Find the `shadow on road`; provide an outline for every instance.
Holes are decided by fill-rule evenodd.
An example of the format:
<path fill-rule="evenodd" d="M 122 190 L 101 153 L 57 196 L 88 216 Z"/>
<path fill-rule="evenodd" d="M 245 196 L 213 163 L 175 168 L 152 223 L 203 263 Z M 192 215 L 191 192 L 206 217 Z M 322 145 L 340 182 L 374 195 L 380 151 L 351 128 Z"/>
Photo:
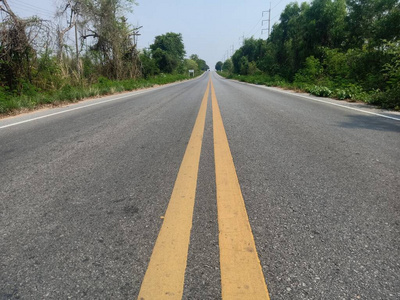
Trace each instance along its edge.
<path fill-rule="evenodd" d="M 350 115 L 347 122 L 341 122 L 337 125 L 343 128 L 356 129 L 365 129 L 378 131 L 393 132 L 400 132 L 400 121 L 393 120 L 387 119 L 381 117 L 365 115 Z"/>

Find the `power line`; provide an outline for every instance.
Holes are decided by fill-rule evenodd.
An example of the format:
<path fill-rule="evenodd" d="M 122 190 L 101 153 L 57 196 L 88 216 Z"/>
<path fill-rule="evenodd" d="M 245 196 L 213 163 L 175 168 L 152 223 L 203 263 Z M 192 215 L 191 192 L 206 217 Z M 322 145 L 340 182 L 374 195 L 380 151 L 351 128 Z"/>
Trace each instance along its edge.
<path fill-rule="evenodd" d="M 27 3 L 23 1 L 18 0 L 18 4 L 26 5 L 25 6 L 31 7 L 35 9 L 40 10 L 44 12 L 52 14 L 54 12 L 47 9 L 44 9 L 44 8 L 33 5 L 29 3 Z"/>
<path fill-rule="evenodd" d="M 271 21 L 281 16 L 280 15 L 279 13 L 278 15 L 277 15 L 271 19 Z"/>
<path fill-rule="evenodd" d="M 271 18 L 271 13 L 272 9 L 276 8 L 283 0 L 280 0 L 275 6 L 271 8 L 272 4 L 270 1 L 270 6 L 269 10 L 263 12 L 261 17 L 248 33 L 246 35 L 247 37 L 251 33 L 250 37 L 251 36 L 253 36 L 259 29 L 260 23 L 261 21 L 261 27 L 263 26 L 264 22 L 268 22 L 268 27 L 267 29 L 261 28 L 261 35 L 262 35 L 264 30 L 269 32 L 268 33 L 268 37 L 270 36 L 271 26 L 271 21 L 275 19 L 280 16 L 280 14 L 275 16 L 276 17 Z M 229 50 L 231 50 L 233 55 L 234 50 L 232 45 L 231 48 L 225 52 L 223 59 L 225 60 L 230 57 L 229 56 Z M 262 20 L 264 16 L 264 13 L 268 13 L 268 19 L 266 20 Z M 244 42 L 244 34 L 243 36 L 243 44 Z M 239 40 L 240 42 L 240 37 Z"/>
<path fill-rule="evenodd" d="M 252 36 L 254 36 L 258 31 L 259 33 L 259 29 L 261 28 L 256 28 L 251 35 Z"/>
<path fill-rule="evenodd" d="M 25 16 L 26 15 L 32 16 L 39 15 L 48 18 L 52 18 L 55 16 L 47 14 L 37 11 L 36 12 L 26 8 L 17 6 L 13 6 L 13 10 L 19 15 L 19 13 L 23 12 Z"/>
<path fill-rule="evenodd" d="M 281 0 L 271 9 L 275 9 L 283 0 Z"/>
<path fill-rule="evenodd" d="M 55 16 L 53 15 L 47 14 L 37 11 L 36 12 L 22 7 L 16 6 L 15 7 L 15 12 L 22 12 L 26 14 L 24 15 L 35 16 L 42 16 L 48 18 L 52 18 Z"/>
<path fill-rule="evenodd" d="M 23 2 L 19 3 L 11 1 L 11 6 L 28 13 L 39 13 L 46 16 L 50 17 L 54 17 L 54 12 L 49 12 L 51 11 L 47 10 L 31 5 L 24 3 Z"/>
<path fill-rule="evenodd" d="M 248 32 L 246 36 L 249 36 L 249 33 L 254 31 L 254 30 L 261 21 L 263 17 L 261 17 L 252 29 Z"/>

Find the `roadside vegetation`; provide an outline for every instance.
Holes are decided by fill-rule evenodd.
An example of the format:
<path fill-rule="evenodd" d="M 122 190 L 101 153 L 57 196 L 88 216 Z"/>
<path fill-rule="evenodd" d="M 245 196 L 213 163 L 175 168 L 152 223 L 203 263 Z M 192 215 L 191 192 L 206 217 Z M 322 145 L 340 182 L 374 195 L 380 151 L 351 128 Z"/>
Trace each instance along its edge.
<path fill-rule="evenodd" d="M 315 0 L 309 3 L 290 3 L 280 15 L 280 22 L 274 25 L 271 34 L 267 40 L 249 38 L 243 44 L 226 62 L 218 62 L 215 67 L 223 76 L 252 83 L 291 88 L 309 92 L 314 95 L 340 99 L 359 100 L 385 108 L 400 110 L 400 2 L 396 0 Z"/>
<path fill-rule="evenodd" d="M 170 32 L 156 37 L 149 49 L 139 50 L 137 46 L 137 39 L 140 34 L 140 27 L 129 25 L 125 14 L 132 11 L 135 4 L 135 0 L 62 0 L 52 20 L 43 20 L 35 16 L 24 18 L 18 16 L 6 0 L 0 0 L 0 114 L 6 114 L 25 108 L 31 109 L 44 104 L 55 104 L 67 101 L 75 101 L 85 98 L 159 85 L 189 78 L 188 70 L 195 70 L 195 77 L 208 69 L 206 63 L 195 54 L 187 58 L 181 34 Z"/>

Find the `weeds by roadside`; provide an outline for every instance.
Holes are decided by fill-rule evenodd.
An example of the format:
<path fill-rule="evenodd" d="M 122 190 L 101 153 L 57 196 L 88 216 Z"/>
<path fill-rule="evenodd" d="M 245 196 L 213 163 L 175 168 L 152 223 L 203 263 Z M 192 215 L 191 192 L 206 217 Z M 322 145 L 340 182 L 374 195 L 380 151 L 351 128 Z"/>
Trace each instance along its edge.
<path fill-rule="evenodd" d="M 309 93 L 316 96 L 323 97 L 331 97 L 339 100 L 356 101 L 362 101 L 368 104 L 376 105 L 380 107 L 385 108 L 400 110 L 400 100 L 397 100 L 400 94 L 399 90 L 397 95 L 387 95 L 388 92 L 384 92 L 377 90 L 367 92 L 357 85 L 351 84 L 342 85 L 329 82 L 313 84 L 295 81 L 292 83 L 288 82 L 279 76 L 273 76 L 273 77 L 262 74 L 254 75 L 244 75 L 230 74 L 226 72 L 219 72 L 220 75 L 226 78 L 254 84 L 278 87 L 300 91 Z"/>
<path fill-rule="evenodd" d="M 44 93 L 34 90 L 29 93 L 19 96 L 0 88 L 0 114 L 8 114 L 23 109 L 34 109 L 42 105 L 51 104 L 55 104 L 65 102 L 75 102 L 87 98 L 101 96 L 126 91 L 131 91 L 143 88 L 152 87 L 156 85 L 161 85 L 184 80 L 189 79 L 188 76 L 180 74 L 160 74 L 160 75 L 144 79 L 136 79 L 117 81 L 111 80 L 101 76 L 96 83 L 89 86 L 72 86 L 68 84 L 64 85 L 60 90 Z"/>

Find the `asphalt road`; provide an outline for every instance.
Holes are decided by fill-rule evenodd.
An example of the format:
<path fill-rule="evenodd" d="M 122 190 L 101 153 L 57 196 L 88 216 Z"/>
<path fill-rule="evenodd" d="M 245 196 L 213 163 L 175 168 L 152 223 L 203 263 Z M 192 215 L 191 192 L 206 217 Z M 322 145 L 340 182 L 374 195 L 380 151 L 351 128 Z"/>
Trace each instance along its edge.
<path fill-rule="evenodd" d="M 218 299 L 222 298 L 219 229 L 216 180 L 215 139 L 211 94 L 206 91 L 211 76 L 259 259 L 271 299 L 400 299 L 400 114 L 373 109 L 360 104 L 342 102 L 229 81 L 210 71 L 197 79 L 154 89 L 87 101 L 63 107 L 0 120 L 0 299 L 136 299 L 138 295 L 165 217 L 180 167 L 204 96 L 208 99 L 198 168 L 197 183 L 183 287 L 182 299 Z"/>

